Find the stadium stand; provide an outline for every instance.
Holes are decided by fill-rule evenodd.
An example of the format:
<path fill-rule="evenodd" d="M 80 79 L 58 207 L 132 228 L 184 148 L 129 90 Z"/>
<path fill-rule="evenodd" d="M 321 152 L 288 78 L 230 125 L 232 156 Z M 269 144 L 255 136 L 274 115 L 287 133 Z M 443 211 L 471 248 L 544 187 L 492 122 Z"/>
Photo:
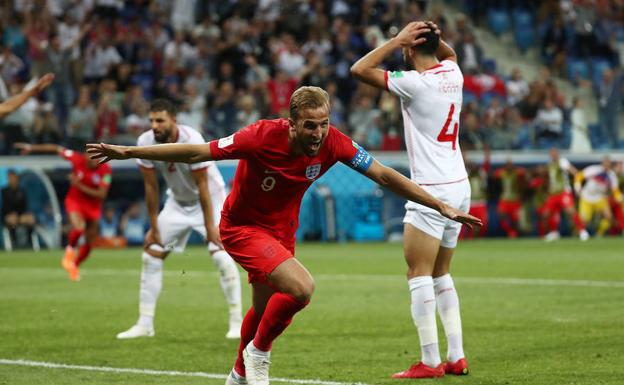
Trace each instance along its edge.
<path fill-rule="evenodd" d="M 370 48 L 393 35 L 407 20 L 432 19 L 441 26 L 445 38 L 458 52 L 465 79 L 460 144 L 477 159 L 485 147 L 515 155 L 534 150 L 540 159 L 549 147 L 589 153 L 592 148 L 609 152 L 624 148 L 621 138 L 624 35 L 621 1 L 564 1 L 465 0 L 425 2 L 366 2 L 366 7 L 355 1 L 254 2 L 248 7 L 237 7 L 235 2 L 193 2 L 194 8 L 184 8 L 185 1 L 113 1 L 102 7 L 86 1 L 30 1 L 7 1 L 0 4 L 0 101 L 19 91 L 28 79 L 53 70 L 58 80 L 38 99 L 33 99 L 0 122 L 0 155 L 16 155 L 12 142 L 57 143 L 80 150 L 89 140 L 134 144 L 139 134 L 148 128 L 147 105 L 153 98 L 165 96 L 180 104 L 179 122 L 198 128 L 207 139 L 228 135 L 258 118 L 285 116 L 289 95 L 300 84 L 325 86 L 332 96 L 332 123 L 372 151 L 403 150 L 402 119 L 397 99 L 385 96 L 355 81 L 348 68 Z M 372 240 L 386 238 L 395 227 L 401 202 L 388 202 L 390 195 L 338 168 L 318 182 L 319 187 L 303 200 L 299 238 Z M 512 42 L 517 56 L 534 68 L 532 72 L 510 69 L 505 57 L 494 55 L 490 40 L 485 45 L 480 37 L 492 33 L 501 43 Z M 113 182 L 110 198 L 120 210 L 140 196 Z M 129 166 L 115 166 L 114 181 L 120 177 L 141 189 Z M 540 118 L 553 115 L 560 116 L 560 123 L 546 136 Z M 59 168 L 47 169 L 60 193 L 66 186 Z M 572 100 L 569 90 L 578 88 L 593 96 L 578 103 Z M 233 176 L 233 164 L 220 166 L 227 181 Z M 389 64 L 398 68 L 402 60 L 399 52 Z M 575 138 L 590 144 L 591 148 L 575 145 Z M 532 63 L 524 57 L 537 57 L 541 64 Z M 501 234 L 495 225 L 490 227 L 490 234 Z M 581 165 L 596 160 L 581 157 Z M 326 207 L 335 207 L 329 219 Z M 535 165 L 532 159 L 523 165 Z"/>

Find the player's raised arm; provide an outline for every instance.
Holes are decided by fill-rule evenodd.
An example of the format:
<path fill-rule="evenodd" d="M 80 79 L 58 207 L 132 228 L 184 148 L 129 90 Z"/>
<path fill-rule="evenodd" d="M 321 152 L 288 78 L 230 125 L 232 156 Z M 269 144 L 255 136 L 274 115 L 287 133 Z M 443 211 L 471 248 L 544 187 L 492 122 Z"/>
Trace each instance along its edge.
<path fill-rule="evenodd" d="M 467 225 L 472 228 L 474 226 L 482 226 L 481 220 L 450 206 L 432 196 L 426 191 L 395 170 L 382 164 L 374 160 L 364 175 L 380 185 L 386 187 L 395 193 L 409 200 L 431 208 L 439 212 L 444 216 L 448 218 Z"/>
<path fill-rule="evenodd" d="M 20 142 L 18 143 L 14 143 L 14 147 L 19 150 L 21 155 L 27 155 L 36 153 L 39 154 L 60 154 L 66 149 L 60 145 L 54 144 L 36 144 L 24 143 Z"/>
<path fill-rule="evenodd" d="M 92 159 L 98 159 L 101 164 L 116 159 L 128 159 L 132 158 L 172 162 L 194 163 L 212 160 L 210 148 L 210 144 L 179 144 L 173 143 L 148 146 L 124 146 L 101 143 L 86 144 L 86 151 Z"/>
<path fill-rule="evenodd" d="M 34 86 L 30 87 L 26 87 L 23 91 L 0 104 L 0 118 L 1 118 L 16 110 L 22 105 L 31 97 L 35 96 L 45 89 L 45 88 L 51 84 L 54 79 L 54 74 L 48 73 L 41 78 L 36 82 Z"/>
<path fill-rule="evenodd" d="M 422 34 L 431 31 L 431 26 L 424 22 L 412 22 L 402 29 L 396 37 L 390 39 L 357 61 L 351 68 L 352 75 L 364 82 L 377 88 L 386 89 L 386 71 L 377 67 L 398 48 L 406 48 L 423 43 L 426 39 L 419 36 Z"/>

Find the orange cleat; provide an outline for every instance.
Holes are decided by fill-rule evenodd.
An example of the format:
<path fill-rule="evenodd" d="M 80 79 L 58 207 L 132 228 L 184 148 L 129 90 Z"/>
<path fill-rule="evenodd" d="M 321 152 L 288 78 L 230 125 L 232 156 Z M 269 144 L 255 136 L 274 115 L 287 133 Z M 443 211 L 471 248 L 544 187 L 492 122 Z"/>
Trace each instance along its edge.
<path fill-rule="evenodd" d="M 417 363 L 419 364 L 415 364 L 405 371 L 393 374 L 391 377 L 397 379 L 405 379 L 428 378 L 434 378 L 443 377 L 445 374 L 444 364 L 441 364 L 434 368 L 428 366 L 421 362 Z"/>
<path fill-rule="evenodd" d="M 69 273 L 71 274 L 72 265 L 74 268 L 75 266 L 74 262 L 75 258 L 75 253 L 73 247 L 69 246 L 66 246 L 64 256 L 61 262 L 62 267 Z"/>
<path fill-rule="evenodd" d="M 469 374 L 469 371 L 467 363 L 465 359 L 466 358 L 462 358 L 453 363 L 452 362 L 448 362 L 444 363 L 444 370 L 446 374 L 459 375 L 465 375 Z"/>
<path fill-rule="evenodd" d="M 79 281 L 80 279 L 79 269 L 78 268 L 72 260 L 71 265 L 68 271 L 69 275 L 69 279 L 72 281 Z"/>

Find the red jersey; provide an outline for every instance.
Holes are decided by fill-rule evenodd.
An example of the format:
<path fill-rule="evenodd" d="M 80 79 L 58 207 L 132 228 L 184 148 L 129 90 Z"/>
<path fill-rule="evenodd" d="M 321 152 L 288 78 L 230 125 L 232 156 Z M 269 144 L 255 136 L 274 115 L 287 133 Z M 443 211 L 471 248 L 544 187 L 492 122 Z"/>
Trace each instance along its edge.
<path fill-rule="evenodd" d="M 353 141 L 334 127 L 330 126 L 325 140 L 316 156 L 293 155 L 289 143 L 289 127 L 287 119 L 274 120 L 261 120 L 240 130 L 231 136 L 210 142 L 210 149 L 213 160 L 230 159 L 240 159 L 231 191 L 223 206 L 222 217 L 230 223 L 241 226 L 246 225 L 258 226 L 268 231 L 278 239 L 290 242 L 294 240 L 301 200 L 308 187 L 338 161 L 342 162 L 363 173 L 373 159 Z M 361 164 L 367 164 L 364 170 Z"/>
<path fill-rule="evenodd" d="M 72 163 L 72 174 L 77 175 L 81 183 L 91 188 L 97 188 L 101 186 L 108 186 L 111 182 L 111 169 L 109 164 L 101 164 L 93 169 L 88 167 L 86 157 L 81 153 L 66 149 L 61 152 L 61 156 Z M 96 208 L 101 206 L 102 201 L 94 197 L 87 195 L 74 186 L 70 187 L 65 200 L 71 200 Z"/>

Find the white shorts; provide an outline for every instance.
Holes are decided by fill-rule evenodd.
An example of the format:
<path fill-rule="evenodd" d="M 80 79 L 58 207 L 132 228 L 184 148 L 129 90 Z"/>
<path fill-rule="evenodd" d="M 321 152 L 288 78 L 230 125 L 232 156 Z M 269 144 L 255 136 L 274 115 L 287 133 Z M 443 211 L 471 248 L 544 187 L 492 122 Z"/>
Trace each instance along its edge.
<path fill-rule="evenodd" d="M 185 204 L 177 201 L 171 197 L 168 197 L 163 210 L 159 213 L 158 220 L 158 226 L 162 242 L 164 247 L 167 252 L 174 250 L 182 253 L 193 229 L 206 238 L 206 233 L 202 208 L 199 201 L 189 204 Z M 218 191 L 211 191 L 211 199 L 213 211 L 213 219 L 218 227 L 220 219 L 221 212 L 226 195 L 224 190 Z M 209 245 L 209 251 L 212 252 L 221 248 L 212 242 Z"/>
<path fill-rule="evenodd" d="M 448 248 L 455 248 L 462 224 L 444 217 L 438 212 L 432 209 L 410 201 L 405 206 L 407 212 L 402 222 L 409 224 L 433 237 L 441 240 L 441 246 Z M 470 185 L 467 179 L 456 183 L 420 186 L 425 190 L 438 199 L 449 205 L 467 213 L 470 207 L 470 198 L 471 192 Z"/>

